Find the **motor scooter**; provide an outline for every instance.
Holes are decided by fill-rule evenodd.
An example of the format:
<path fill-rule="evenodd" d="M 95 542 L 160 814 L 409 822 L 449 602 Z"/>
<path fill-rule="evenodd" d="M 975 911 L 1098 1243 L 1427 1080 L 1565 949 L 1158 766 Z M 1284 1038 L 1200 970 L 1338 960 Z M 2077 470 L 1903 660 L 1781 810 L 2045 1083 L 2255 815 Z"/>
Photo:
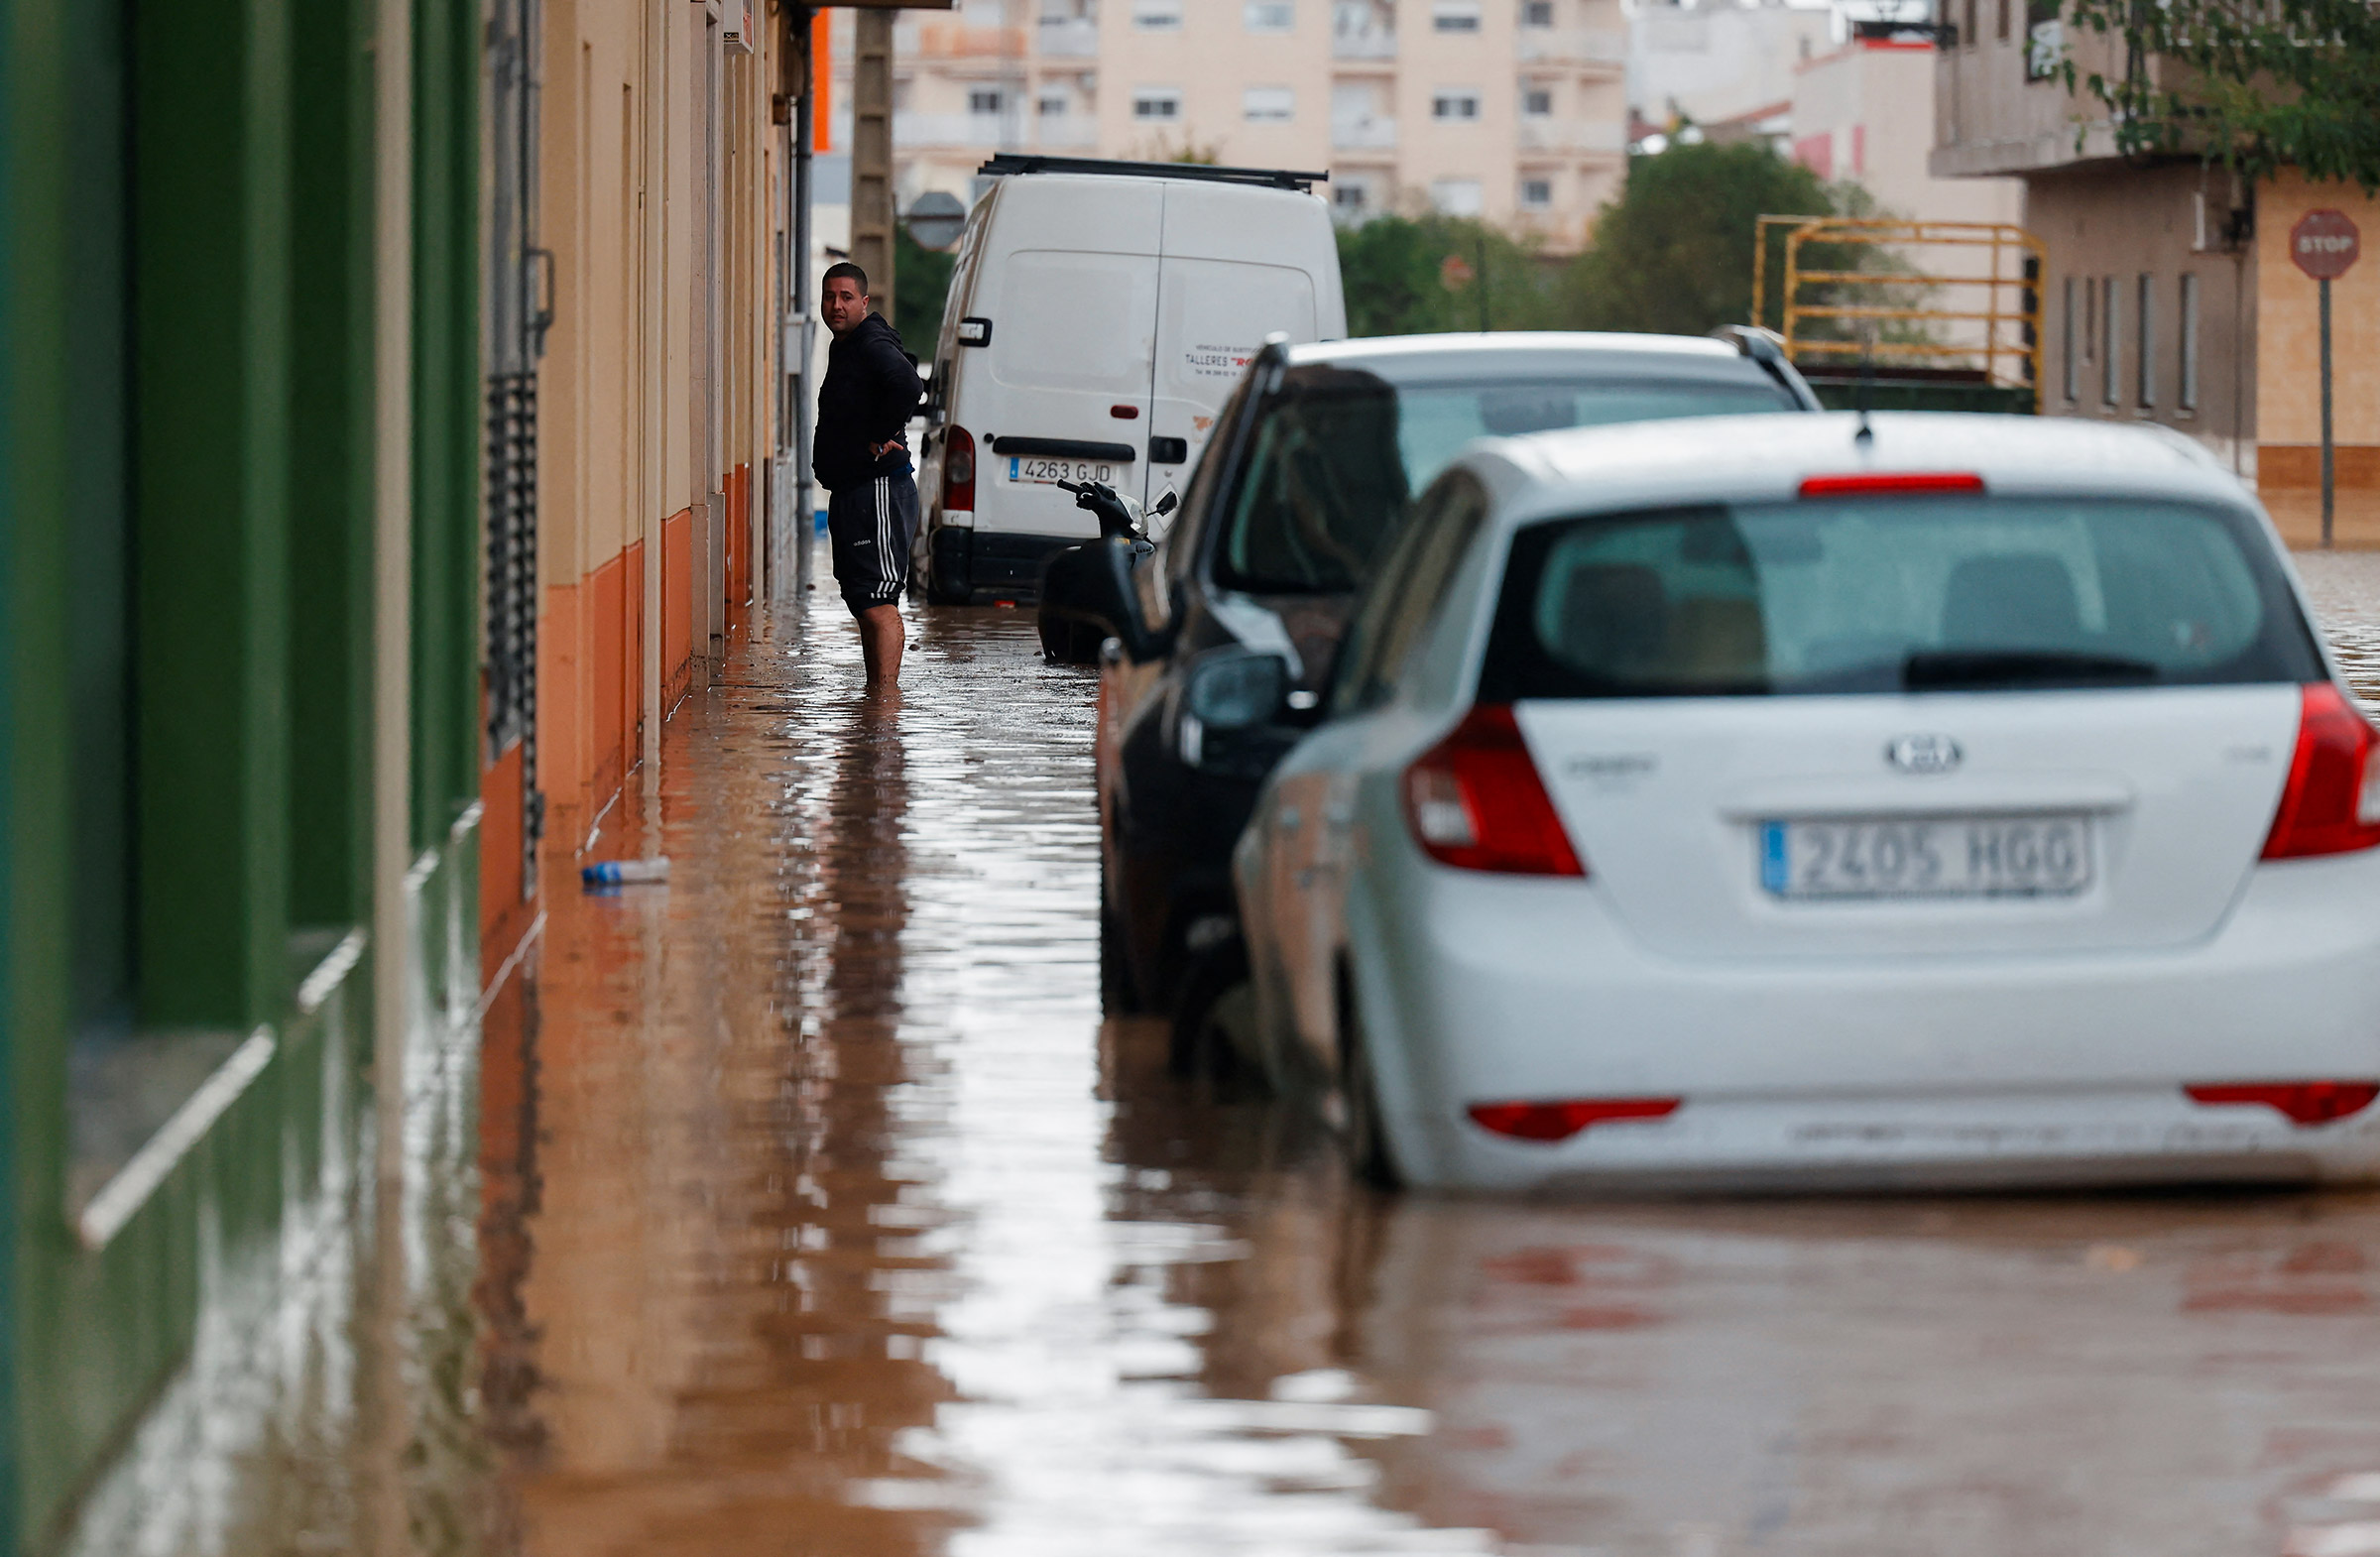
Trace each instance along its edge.
<path fill-rule="evenodd" d="M 1153 552 L 1157 539 L 1149 531 L 1149 520 L 1162 520 L 1173 512 L 1179 500 L 1170 486 L 1147 508 L 1104 483 L 1059 481 L 1054 484 L 1075 495 L 1076 506 L 1093 514 L 1100 526 L 1100 539 L 1054 552 L 1043 566 L 1038 594 L 1037 626 L 1045 658 L 1050 663 L 1095 664 L 1102 641 L 1116 634 L 1115 625 L 1086 609 L 1086 600 L 1096 598 L 1083 586 L 1095 561 L 1091 549 L 1119 539 L 1130 547 L 1134 567 Z"/>

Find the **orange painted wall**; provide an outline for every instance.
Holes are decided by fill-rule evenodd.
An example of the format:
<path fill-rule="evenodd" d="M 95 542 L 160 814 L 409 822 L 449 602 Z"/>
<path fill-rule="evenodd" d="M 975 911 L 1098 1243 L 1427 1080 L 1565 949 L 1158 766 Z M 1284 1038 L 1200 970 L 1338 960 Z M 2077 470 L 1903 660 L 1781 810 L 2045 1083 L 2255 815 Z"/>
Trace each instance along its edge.
<path fill-rule="evenodd" d="M 694 576 L 691 544 L 693 526 L 690 508 L 665 519 L 662 528 L 661 632 L 663 710 L 673 707 L 690 688 Z"/>

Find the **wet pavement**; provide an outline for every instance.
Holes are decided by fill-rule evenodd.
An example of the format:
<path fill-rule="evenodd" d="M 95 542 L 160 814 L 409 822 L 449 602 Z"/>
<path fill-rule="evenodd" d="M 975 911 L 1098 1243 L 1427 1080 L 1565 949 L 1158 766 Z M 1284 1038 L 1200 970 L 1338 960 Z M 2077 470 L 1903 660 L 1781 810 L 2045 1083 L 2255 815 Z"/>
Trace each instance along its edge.
<path fill-rule="evenodd" d="M 597 853 L 669 855 L 669 885 L 589 896 L 556 871 L 534 966 L 486 1014 L 473 1186 L 447 1092 L 430 1098 L 416 1170 L 425 1186 L 399 1218 L 413 1272 L 393 1298 L 322 1297 L 249 1365 L 269 1428 L 210 1460 L 196 1498 L 220 1515 L 142 1542 L 140 1551 L 403 1551 L 494 1557 L 815 1557 L 1486 1553 L 1538 1557 L 1925 1554 L 1929 1557 L 2351 1557 L 2380 1547 L 2380 1197 L 2358 1192 L 1558 1205 L 1375 1196 L 1350 1188 L 1326 1138 L 1284 1108 L 1168 1076 L 1154 1023 L 1103 1021 L 1098 1007 L 1089 676 L 1041 665 L 1024 612 L 924 611 L 898 702 L 861 698 L 856 638 L 829 607 L 766 624 L 719 687 L 672 717 L 663 790 L 606 828 Z M 2369 695 L 2380 694 L 2380 554 L 2311 558 L 2308 582 Z M 374 1336 L 403 1339 L 404 1410 L 341 1405 Z"/>

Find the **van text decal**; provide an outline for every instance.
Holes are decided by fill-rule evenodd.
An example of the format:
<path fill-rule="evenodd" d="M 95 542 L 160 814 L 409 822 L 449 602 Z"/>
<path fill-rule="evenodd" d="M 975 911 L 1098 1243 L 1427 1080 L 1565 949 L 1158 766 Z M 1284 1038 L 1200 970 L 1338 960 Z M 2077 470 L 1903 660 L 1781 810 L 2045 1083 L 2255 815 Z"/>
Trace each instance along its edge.
<path fill-rule="evenodd" d="M 1187 348 L 1184 353 L 1184 367 L 1189 377 L 1236 379 L 1258 349 L 1252 346 L 1246 347 L 1197 344 Z"/>

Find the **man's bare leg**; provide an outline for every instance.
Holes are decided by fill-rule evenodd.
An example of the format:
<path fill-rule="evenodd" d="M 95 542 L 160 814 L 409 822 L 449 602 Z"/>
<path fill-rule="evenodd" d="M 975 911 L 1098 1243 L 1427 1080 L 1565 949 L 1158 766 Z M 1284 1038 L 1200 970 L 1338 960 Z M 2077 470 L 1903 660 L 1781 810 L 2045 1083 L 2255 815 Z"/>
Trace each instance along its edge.
<path fill-rule="evenodd" d="M 902 658 L 905 627 L 896 605 L 886 604 L 870 608 L 859 615 L 858 622 L 861 635 L 867 684 L 871 687 L 892 686 L 897 682 Z"/>

